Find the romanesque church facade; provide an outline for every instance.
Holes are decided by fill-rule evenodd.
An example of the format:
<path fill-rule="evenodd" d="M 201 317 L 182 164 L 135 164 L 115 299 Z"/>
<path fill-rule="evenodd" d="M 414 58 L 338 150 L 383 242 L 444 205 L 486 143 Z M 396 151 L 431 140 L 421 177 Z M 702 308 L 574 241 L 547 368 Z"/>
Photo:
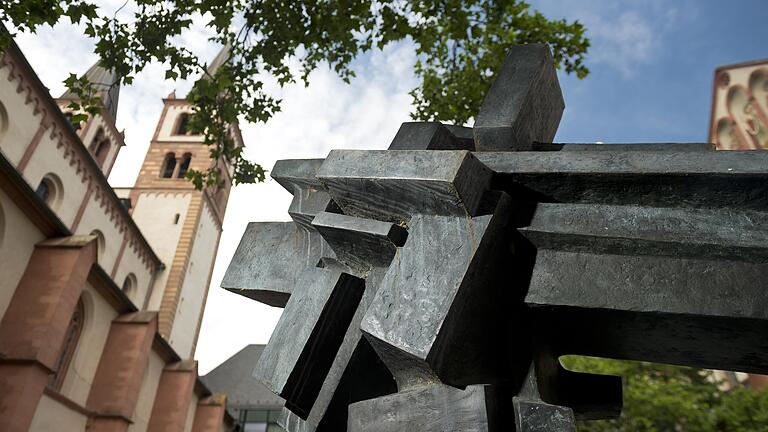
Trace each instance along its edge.
<path fill-rule="evenodd" d="M 113 189 L 106 180 L 124 142 L 115 124 L 120 90 L 113 75 L 96 64 L 85 75 L 100 90 L 102 113 L 75 125 L 67 107 L 75 95 L 69 92 L 54 100 L 14 43 L 0 57 L 0 321 L 0 431 L 221 431 L 232 427 L 224 395 L 212 394 L 198 378 L 194 354 L 230 188 L 229 167 L 222 163 L 225 181 L 221 186 L 198 191 L 183 177 L 188 169 L 206 169 L 211 162 L 201 136 L 191 135 L 186 128 L 192 106 L 173 94 L 163 100 L 163 110 L 134 188 Z M 237 124 L 230 131 L 238 146 L 244 144 Z M 211 63 L 213 68 L 227 58 L 224 51 Z"/>

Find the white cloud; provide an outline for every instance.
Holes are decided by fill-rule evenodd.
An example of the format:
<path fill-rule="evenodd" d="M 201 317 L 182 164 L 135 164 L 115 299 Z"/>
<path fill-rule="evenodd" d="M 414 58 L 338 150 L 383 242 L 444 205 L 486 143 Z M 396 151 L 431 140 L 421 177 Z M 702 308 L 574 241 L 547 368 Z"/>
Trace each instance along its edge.
<path fill-rule="evenodd" d="M 312 73 L 309 88 L 299 83 L 278 90 L 277 96 L 283 99 L 282 111 L 266 124 L 242 124 L 247 157 L 270 170 L 277 159 L 304 158 L 323 158 L 333 148 L 386 148 L 402 122 L 408 120 L 411 99 L 407 92 L 417 84 L 411 70 L 415 60 L 413 47 L 405 42 L 367 55 L 354 63 L 358 75 L 349 86 L 326 67 Z M 196 356 L 200 363 L 200 373 L 205 373 L 249 343 L 266 343 L 282 309 L 273 308 L 225 291 L 218 286 L 248 221 L 289 221 L 287 211 L 292 196 L 269 178 L 264 184 L 238 186 L 233 190 L 228 207 Z M 175 89 L 180 96 L 192 86 L 190 82 L 165 81 L 161 65 L 153 64 L 136 77 L 135 84 L 121 89 L 117 122 L 119 129 L 125 129 L 126 141 L 109 180 L 115 186 L 132 186 L 143 160 L 162 108 L 161 99 Z M 16 40 L 42 80 L 56 97 L 65 90 L 62 82 L 70 72 L 80 74 L 98 59 L 93 53 L 93 43 L 75 26 L 59 24 L 53 29 L 42 29 L 35 35 L 21 35 Z M 218 48 L 207 41 L 209 33 L 199 27 L 184 36 L 184 44 L 202 58 L 213 58 Z"/>
<path fill-rule="evenodd" d="M 618 70 L 625 79 L 635 76 L 637 69 L 652 62 L 663 53 L 664 47 L 662 41 L 666 33 L 676 26 L 694 18 L 697 10 L 696 3 L 689 0 L 683 0 L 673 3 L 663 0 L 647 0 L 628 2 L 619 2 L 608 0 L 539 0 L 533 2 L 533 8 L 539 10 L 551 19 L 577 20 L 585 25 L 591 44 L 587 57 L 587 62 L 590 67 L 604 65 Z"/>
<path fill-rule="evenodd" d="M 82 73 L 97 60 L 97 56 L 93 53 L 93 44 L 83 36 L 80 28 L 66 24 L 58 24 L 53 28 L 41 28 L 36 35 L 26 34 L 19 34 L 15 40 L 36 71 L 41 80 L 49 89 L 52 96 L 57 97 L 66 91 L 63 81 L 67 78 L 69 73 Z"/>
<path fill-rule="evenodd" d="M 640 13 L 633 11 L 624 11 L 616 18 L 607 19 L 596 17 L 588 22 L 584 22 L 587 26 L 589 36 L 593 38 L 593 46 L 591 50 L 591 58 L 594 62 L 607 64 L 617 69 L 626 77 L 632 77 L 635 66 L 648 63 L 656 52 L 660 43 L 658 35 L 652 28 L 648 21 Z"/>
<path fill-rule="evenodd" d="M 401 43 L 367 55 L 354 63 L 358 76 L 348 86 L 326 67 L 312 73 L 308 89 L 301 82 L 276 90 L 276 96 L 283 99 L 282 111 L 266 124 L 242 124 L 247 157 L 270 169 L 278 159 L 325 157 L 333 148 L 386 148 L 401 123 L 409 120 L 411 98 L 408 93 L 417 83 L 412 71 L 415 58 L 412 44 Z M 264 184 L 237 186 L 231 193 L 196 356 L 200 363 L 200 373 L 205 373 L 249 343 L 266 343 L 282 311 L 225 291 L 218 286 L 248 221 L 289 221 L 287 210 L 292 196 L 269 178 Z M 599 1 L 573 1 L 551 0 L 535 5 L 551 18 L 580 19 L 586 26 L 593 45 L 590 51 L 590 62 L 616 68 L 629 77 L 637 67 L 650 61 L 660 48 L 658 31 L 676 20 L 676 10 L 665 5 L 656 8 L 658 20 L 652 20 L 647 13 Z M 191 81 L 173 82 L 164 80 L 162 65 L 153 64 L 135 78 L 135 85 L 121 89 L 117 127 L 125 129 L 127 146 L 123 148 L 109 181 L 116 186 L 131 186 L 140 168 L 162 108 L 161 99 L 174 90 L 181 96 L 191 88 Z M 51 88 L 52 95 L 57 96 L 64 91 L 62 81 L 70 72 L 81 73 L 97 60 L 93 52 L 93 42 L 83 36 L 81 29 L 71 25 L 60 24 L 51 29 L 42 29 L 35 35 L 20 35 L 17 41 L 44 83 Z M 210 33 L 198 18 L 193 29 L 181 38 L 182 43 L 203 59 L 213 58 L 219 48 L 207 41 Z M 112 11 L 122 4 L 122 0 L 114 0 L 108 4 Z"/>
<path fill-rule="evenodd" d="M 243 126 L 244 138 L 248 146 L 246 152 L 248 157 L 270 169 L 278 159 L 304 158 L 323 158 L 333 148 L 386 148 L 402 122 L 407 121 L 410 110 L 410 97 L 406 94 L 416 83 L 411 71 L 414 58 L 412 47 L 403 44 L 372 55 L 351 84 L 347 85 L 327 69 L 318 70 L 311 75 L 309 88 L 297 84 L 286 87 L 281 94 L 284 102 L 282 111 L 266 124 Z M 224 230 L 212 280 L 214 281 L 208 300 L 197 354 L 202 374 L 216 366 L 248 343 L 266 343 L 282 311 L 222 290 L 218 285 L 246 226 L 249 221 L 289 221 L 287 210 L 292 196 L 275 182 L 270 180 L 262 184 L 236 187 L 232 194 L 225 219 Z"/>

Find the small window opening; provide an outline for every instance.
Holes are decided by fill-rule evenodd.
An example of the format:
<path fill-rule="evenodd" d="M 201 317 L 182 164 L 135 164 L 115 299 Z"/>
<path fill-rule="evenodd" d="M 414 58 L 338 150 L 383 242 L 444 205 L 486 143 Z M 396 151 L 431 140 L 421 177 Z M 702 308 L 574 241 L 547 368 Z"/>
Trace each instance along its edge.
<path fill-rule="evenodd" d="M 192 157 L 191 153 L 185 153 L 183 156 L 177 178 L 184 178 L 189 168 L 191 161 L 191 157 Z"/>
<path fill-rule="evenodd" d="M 99 128 L 99 129 L 94 136 L 89 147 L 89 152 L 93 155 L 95 156 L 98 149 L 98 148 L 103 141 L 105 137 L 105 136 L 104 132 L 102 128 Z"/>
<path fill-rule="evenodd" d="M 5 107 L 1 101 L 0 103 L 0 142 L 2 142 L 1 138 L 6 134 L 4 133 L 8 130 L 9 124 L 9 120 L 7 111 Z"/>
<path fill-rule="evenodd" d="M 80 299 L 76 307 L 66 331 L 61 353 L 54 367 L 54 372 L 49 381 L 48 386 L 55 390 L 60 390 L 71 361 L 74 355 L 83 328 L 85 311 L 82 299 Z"/>
<path fill-rule="evenodd" d="M 106 159 L 108 153 L 109 145 L 109 140 L 105 139 L 98 144 L 94 153 L 94 157 L 98 165 L 101 167 Z"/>
<path fill-rule="evenodd" d="M 172 178 L 175 169 L 176 163 L 175 153 L 167 153 L 165 158 L 161 172 L 161 176 L 164 178 Z"/>
<path fill-rule="evenodd" d="M 189 113 L 182 113 L 179 117 L 175 134 L 178 135 L 185 135 L 189 134 L 188 128 L 189 120 Z"/>
<path fill-rule="evenodd" d="M 5 233 L 4 231 L 5 229 L 5 217 L 3 212 L 2 205 L 0 205 L 0 247 L 2 247 L 4 237 Z"/>
<path fill-rule="evenodd" d="M 96 236 L 97 246 L 97 261 L 100 265 L 104 266 L 104 260 L 103 262 L 105 250 L 106 245 L 105 238 L 102 232 L 98 230 L 94 230 L 89 234 Z"/>
<path fill-rule="evenodd" d="M 108 146 L 108 141 L 105 140 L 98 143 L 95 150 L 94 155 L 98 159 L 101 155 L 105 153 L 106 149 Z"/>
<path fill-rule="evenodd" d="M 172 223 L 177 224 L 178 224 L 180 218 L 180 214 L 178 213 L 176 213 L 174 217 L 174 222 Z"/>
<path fill-rule="evenodd" d="M 133 295 L 137 285 L 137 281 L 136 277 L 133 273 L 129 273 L 124 280 L 121 289 L 130 299 Z"/>
<path fill-rule="evenodd" d="M 92 141 L 90 147 L 89 145 L 89 150 L 97 164 L 101 167 L 104 162 L 109 151 L 110 143 L 109 139 L 101 127 L 97 132 Z"/>
<path fill-rule="evenodd" d="M 50 180 L 44 178 L 39 184 L 36 190 L 36 193 L 40 199 L 49 204 L 52 196 L 52 186 Z"/>
<path fill-rule="evenodd" d="M 38 185 L 35 191 L 39 198 L 52 209 L 57 209 L 60 202 L 61 202 L 62 190 L 60 180 L 54 174 L 50 173 L 45 175 Z"/>

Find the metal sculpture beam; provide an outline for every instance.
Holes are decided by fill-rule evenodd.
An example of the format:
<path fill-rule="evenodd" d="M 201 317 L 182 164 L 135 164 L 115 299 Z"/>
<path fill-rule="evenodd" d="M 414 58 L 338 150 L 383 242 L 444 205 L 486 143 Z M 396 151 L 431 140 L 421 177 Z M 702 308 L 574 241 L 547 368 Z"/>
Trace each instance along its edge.
<path fill-rule="evenodd" d="M 320 431 L 393 432 L 575 430 L 575 419 L 615 418 L 621 410 L 621 378 L 570 372 L 557 361 L 560 355 L 578 354 L 762 373 L 768 372 L 768 293 L 763 289 L 768 276 L 768 152 L 715 152 L 710 144 L 650 144 L 604 145 L 551 143 L 564 107 L 549 49 L 541 44 L 512 48 L 471 128 L 428 122 L 404 123 L 387 151 L 333 150 L 325 160 L 278 161 L 271 175 L 294 196 L 289 211 L 293 223 L 250 223 L 221 286 L 250 298 L 285 309 L 254 373 L 286 402 L 281 425 L 290 432 Z"/>

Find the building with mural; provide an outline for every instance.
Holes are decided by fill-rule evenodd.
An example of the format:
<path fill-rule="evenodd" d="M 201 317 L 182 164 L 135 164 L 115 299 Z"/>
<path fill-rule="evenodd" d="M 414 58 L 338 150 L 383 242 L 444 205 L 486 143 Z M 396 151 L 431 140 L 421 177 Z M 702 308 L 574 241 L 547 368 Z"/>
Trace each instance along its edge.
<path fill-rule="evenodd" d="M 768 150 L 768 59 L 717 67 L 714 74 L 708 142 L 714 143 L 718 150 Z M 727 389 L 742 385 L 757 389 L 768 387 L 768 376 L 727 371 L 715 371 L 715 377 L 721 381 L 721 388 Z"/>
<path fill-rule="evenodd" d="M 731 150 L 768 149 L 768 59 L 718 67 L 715 72 L 713 87 L 712 105 L 709 134 L 709 142 L 715 143 L 718 149 Z"/>
<path fill-rule="evenodd" d="M 106 180 L 125 141 L 115 124 L 120 88 L 114 75 L 96 64 L 85 75 L 100 93 L 102 112 L 83 122 L 74 122 L 68 106 L 77 96 L 69 91 L 54 100 L 17 46 L 13 44 L 0 54 L 0 270 L 0 431 L 217 431 L 230 429 L 234 424 L 226 409 L 224 395 L 212 393 L 198 377 L 194 354 L 231 184 L 229 167 L 222 162 L 224 184 L 198 191 L 183 175 L 190 169 L 206 169 L 212 162 L 201 136 L 190 134 L 186 127 L 192 108 L 184 98 L 168 97 L 162 100 L 164 107 L 134 188 L 113 189 Z M 237 123 L 229 129 L 237 145 L 244 145 Z M 224 50 L 210 65 L 213 69 L 227 59 Z"/>

